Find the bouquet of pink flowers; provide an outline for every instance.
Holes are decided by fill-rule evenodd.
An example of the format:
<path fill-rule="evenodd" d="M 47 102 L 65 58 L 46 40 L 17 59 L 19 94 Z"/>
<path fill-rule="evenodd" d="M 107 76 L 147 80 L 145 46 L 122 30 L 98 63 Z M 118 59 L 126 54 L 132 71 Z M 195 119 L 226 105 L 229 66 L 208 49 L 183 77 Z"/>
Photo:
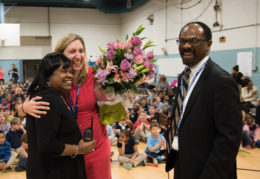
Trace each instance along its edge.
<path fill-rule="evenodd" d="M 147 48 L 152 46 L 153 41 L 149 40 L 142 47 L 142 42 L 145 38 L 138 37 L 145 28 L 141 25 L 133 34 L 132 38 L 126 37 L 126 41 L 118 42 L 109 42 L 107 45 L 107 50 L 105 50 L 101 47 L 99 47 L 102 53 L 102 54 L 98 59 L 94 67 L 96 83 L 96 92 L 97 102 L 100 109 L 101 119 L 103 124 L 110 124 L 116 122 L 125 118 L 126 114 L 126 110 L 129 106 L 127 91 L 136 91 L 136 85 L 144 83 L 151 79 L 155 77 L 156 69 L 154 63 L 157 59 L 155 59 L 152 51 L 144 52 Z"/>

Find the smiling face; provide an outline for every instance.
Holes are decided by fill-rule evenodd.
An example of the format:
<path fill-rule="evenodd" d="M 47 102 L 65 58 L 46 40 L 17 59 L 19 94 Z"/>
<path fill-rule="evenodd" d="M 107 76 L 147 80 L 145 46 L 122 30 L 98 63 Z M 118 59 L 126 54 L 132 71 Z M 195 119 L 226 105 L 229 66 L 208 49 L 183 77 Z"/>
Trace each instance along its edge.
<path fill-rule="evenodd" d="M 49 84 L 50 82 L 51 88 L 52 88 L 60 94 L 63 95 L 67 93 L 71 90 L 72 86 L 72 77 L 73 77 L 72 73 L 72 69 L 71 67 L 63 69 L 63 68 L 62 64 L 58 69 L 56 69 L 50 77 L 49 80 Z"/>
<path fill-rule="evenodd" d="M 212 42 L 212 40 L 207 41 L 205 38 L 204 31 L 202 27 L 198 24 L 190 24 L 185 27 L 184 28 L 180 34 L 179 41 L 180 39 L 179 47 L 179 51 L 182 58 L 183 64 L 188 65 L 186 66 L 191 67 L 199 63 L 202 59 L 208 55 Z"/>
<path fill-rule="evenodd" d="M 80 71 L 85 64 L 85 51 L 82 42 L 78 39 L 73 41 L 64 49 L 63 55 L 64 54 L 72 63 L 72 67 L 74 71 Z"/>

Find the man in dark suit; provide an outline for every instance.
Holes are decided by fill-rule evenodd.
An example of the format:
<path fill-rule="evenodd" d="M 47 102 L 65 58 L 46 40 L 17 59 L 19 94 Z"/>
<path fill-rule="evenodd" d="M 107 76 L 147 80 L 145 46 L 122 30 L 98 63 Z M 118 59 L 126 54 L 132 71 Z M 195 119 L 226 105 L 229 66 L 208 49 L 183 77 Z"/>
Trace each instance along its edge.
<path fill-rule="evenodd" d="M 186 66 L 185 71 L 190 70 L 188 86 L 186 94 L 184 97 L 184 80 L 183 82 L 184 73 L 179 77 L 177 95 L 175 102 L 175 116 L 171 122 L 168 130 L 166 134 L 168 151 L 166 166 L 166 172 L 174 168 L 174 179 L 233 179 L 237 178 L 236 169 L 236 157 L 238 152 L 242 134 L 242 122 L 241 107 L 238 89 L 236 84 L 229 74 L 211 60 L 209 56 L 210 49 L 212 42 L 212 36 L 210 28 L 202 22 L 193 22 L 186 25 L 182 28 L 177 41 L 179 45 L 179 51 L 183 62 Z M 180 104 L 179 99 L 183 99 Z"/>

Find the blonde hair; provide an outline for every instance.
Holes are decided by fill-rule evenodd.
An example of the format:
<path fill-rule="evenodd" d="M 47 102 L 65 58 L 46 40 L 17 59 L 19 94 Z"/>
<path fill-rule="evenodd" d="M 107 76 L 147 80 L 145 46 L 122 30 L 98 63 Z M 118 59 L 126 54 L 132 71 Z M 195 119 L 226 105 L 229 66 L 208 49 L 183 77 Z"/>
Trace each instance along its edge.
<path fill-rule="evenodd" d="M 60 39 L 57 43 L 54 51 L 56 52 L 63 53 L 66 47 L 71 43 L 76 40 L 80 40 L 81 44 L 82 43 L 85 54 L 86 54 L 86 50 L 84 41 L 82 37 L 76 34 L 72 33 L 68 33 Z M 88 65 L 85 57 L 84 61 L 83 68 L 80 70 L 77 83 L 77 86 L 82 86 L 85 81 L 86 78 L 88 73 Z"/>

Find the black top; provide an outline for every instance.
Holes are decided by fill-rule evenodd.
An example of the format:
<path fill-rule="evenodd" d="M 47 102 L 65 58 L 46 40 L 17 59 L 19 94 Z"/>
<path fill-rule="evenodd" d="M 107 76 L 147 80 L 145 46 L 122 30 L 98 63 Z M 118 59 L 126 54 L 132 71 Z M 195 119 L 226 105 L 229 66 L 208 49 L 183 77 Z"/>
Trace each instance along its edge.
<path fill-rule="evenodd" d="M 74 178 L 81 179 L 86 179 L 84 164 L 84 160 L 83 155 L 79 155 L 75 158 L 71 158 L 70 156 L 60 156 L 64 149 L 66 144 L 78 144 L 78 143 L 82 137 L 79 129 L 73 114 L 68 108 L 62 98 L 58 93 L 50 89 L 46 89 L 36 93 L 32 96 L 42 96 L 42 100 L 50 103 L 50 109 L 46 115 L 42 115 L 40 119 L 36 119 L 31 116 L 27 115 L 26 119 L 28 139 L 28 152 L 27 175 L 27 179 L 70 179 Z"/>
<path fill-rule="evenodd" d="M 15 78 L 13 77 L 18 77 L 18 74 L 14 73 L 12 73 L 12 77 Z M 16 67 L 12 69 L 12 71 L 17 72 L 18 72 L 18 69 Z"/>
<path fill-rule="evenodd" d="M 131 136 L 128 140 L 126 144 L 125 145 L 125 154 L 133 154 L 135 152 L 134 149 L 134 145 L 138 144 L 135 139 L 134 136 Z M 122 148 L 122 144 L 118 142 L 117 145 L 118 148 Z"/>
<path fill-rule="evenodd" d="M 13 132 L 10 128 L 6 135 L 6 137 L 7 141 L 11 144 L 11 148 L 16 149 L 20 147 L 21 147 L 21 137 L 23 134 L 23 130 L 21 129 L 14 131 Z"/>
<path fill-rule="evenodd" d="M 236 75 L 232 75 L 233 79 L 234 78 L 238 85 L 241 85 L 243 88 L 245 86 L 242 80 L 241 79 L 244 75 L 240 72 L 239 71 Z"/>

